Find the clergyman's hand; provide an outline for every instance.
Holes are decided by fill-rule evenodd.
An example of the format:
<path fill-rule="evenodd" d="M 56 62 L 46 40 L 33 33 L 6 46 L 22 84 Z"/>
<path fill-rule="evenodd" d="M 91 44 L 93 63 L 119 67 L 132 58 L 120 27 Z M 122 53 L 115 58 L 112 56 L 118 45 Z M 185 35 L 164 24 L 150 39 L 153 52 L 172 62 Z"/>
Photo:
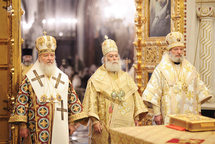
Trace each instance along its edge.
<path fill-rule="evenodd" d="M 24 128 L 19 130 L 19 134 L 20 136 L 25 138 L 28 137 L 28 128 Z"/>
<path fill-rule="evenodd" d="M 139 126 L 139 121 L 138 120 L 134 120 L 135 124 L 135 126 Z"/>
<path fill-rule="evenodd" d="M 158 125 L 162 125 L 162 120 L 163 122 L 162 117 L 161 115 L 157 115 L 159 116 L 155 116 L 154 119 L 156 124 Z"/>
<path fill-rule="evenodd" d="M 93 124 L 93 128 L 95 132 L 100 133 L 102 132 L 102 127 L 100 122 Z"/>
<path fill-rule="evenodd" d="M 72 135 L 76 129 L 74 125 L 69 125 L 69 135 Z"/>

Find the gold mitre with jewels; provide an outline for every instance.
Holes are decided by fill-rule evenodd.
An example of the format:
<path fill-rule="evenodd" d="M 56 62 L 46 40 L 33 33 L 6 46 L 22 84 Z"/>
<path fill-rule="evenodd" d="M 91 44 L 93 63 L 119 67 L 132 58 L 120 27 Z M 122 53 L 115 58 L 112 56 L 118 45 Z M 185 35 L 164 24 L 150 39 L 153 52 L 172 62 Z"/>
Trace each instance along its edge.
<path fill-rule="evenodd" d="M 44 33 L 44 36 L 41 36 L 37 38 L 35 42 L 36 46 L 36 48 L 38 51 L 38 55 L 40 55 L 44 53 L 55 53 L 56 45 L 56 39 L 54 37 L 47 35 L 46 34 L 45 30 L 43 33 Z"/>
<path fill-rule="evenodd" d="M 105 39 L 106 39 L 102 44 L 102 52 L 104 56 L 109 52 L 114 51 L 118 52 L 118 49 L 116 44 L 115 41 L 114 41 L 110 39 L 107 38 L 109 37 L 105 35 Z"/>
<path fill-rule="evenodd" d="M 184 47 L 184 38 L 183 34 L 182 34 L 179 32 L 173 32 L 169 33 L 166 37 L 166 41 L 168 50 L 169 50 L 174 47 L 180 46 Z"/>

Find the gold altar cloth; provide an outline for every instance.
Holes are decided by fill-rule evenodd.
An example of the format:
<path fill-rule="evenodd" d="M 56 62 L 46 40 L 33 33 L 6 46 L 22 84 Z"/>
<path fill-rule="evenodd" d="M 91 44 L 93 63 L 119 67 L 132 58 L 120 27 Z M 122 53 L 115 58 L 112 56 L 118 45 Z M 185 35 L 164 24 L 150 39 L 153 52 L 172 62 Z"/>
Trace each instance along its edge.
<path fill-rule="evenodd" d="M 205 140 L 200 144 L 215 144 L 215 131 L 198 132 L 180 131 L 168 128 L 164 125 L 159 125 L 161 126 L 148 126 L 132 127 L 112 128 L 110 130 L 111 140 L 111 144 L 163 144 L 170 140 L 174 138 L 181 139 L 200 139 Z"/>

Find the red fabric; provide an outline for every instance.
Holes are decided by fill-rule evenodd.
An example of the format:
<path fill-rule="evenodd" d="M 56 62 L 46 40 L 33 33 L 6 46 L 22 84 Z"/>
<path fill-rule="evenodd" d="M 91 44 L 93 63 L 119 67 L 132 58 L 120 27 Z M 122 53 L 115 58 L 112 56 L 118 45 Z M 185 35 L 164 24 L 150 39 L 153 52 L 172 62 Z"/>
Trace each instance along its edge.
<path fill-rule="evenodd" d="M 109 108 L 109 113 L 113 113 L 113 109 L 112 104 Z"/>
<path fill-rule="evenodd" d="M 179 143 L 179 139 L 174 138 L 168 141 L 166 142 L 169 143 Z"/>
<path fill-rule="evenodd" d="M 182 127 L 170 124 L 171 125 L 166 125 L 166 127 L 174 129 L 181 131 L 185 131 L 186 129 Z"/>
<path fill-rule="evenodd" d="M 197 142 L 198 140 L 198 144 L 200 144 L 205 140 L 197 139 L 189 139 L 190 142 L 186 142 L 186 144 L 191 144 L 191 141 L 193 141 Z M 181 141 L 178 139 L 174 138 L 168 141 L 166 142 L 169 143 L 179 143 Z"/>

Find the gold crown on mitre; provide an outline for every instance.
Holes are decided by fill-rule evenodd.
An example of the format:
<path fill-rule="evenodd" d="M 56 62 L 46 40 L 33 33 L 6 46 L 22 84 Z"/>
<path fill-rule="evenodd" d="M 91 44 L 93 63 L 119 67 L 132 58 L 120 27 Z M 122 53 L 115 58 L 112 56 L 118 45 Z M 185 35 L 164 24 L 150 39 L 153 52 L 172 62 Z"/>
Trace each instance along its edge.
<path fill-rule="evenodd" d="M 179 32 L 173 32 L 169 33 L 166 37 L 166 41 L 168 50 L 169 50 L 174 47 L 180 46 L 184 47 L 184 36 Z"/>
<path fill-rule="evenodd" d="M 43 32 L 44 36 L 41 36 L 37 38 L 35 42 L 36 46 L 36 48 L 38 51 L 38 55 L 40 55 L 44 53 L 55 53 L 56 45 L 56 39 L 54 37 L 46 35 L 46 32 L 45 31 Z"/>
<path fill-rule="evenodd" d="M 118 49 L 116 45 L 115 41 L 114 41 L 110 39 L 107 38 L 109 37 L 105 35 L 105 39 L 106 39 L 102 44 L 102 51 L 103 55 L 105 55 L 109 52 L 113 51 L 117 51 L 118 53 Z"/>

